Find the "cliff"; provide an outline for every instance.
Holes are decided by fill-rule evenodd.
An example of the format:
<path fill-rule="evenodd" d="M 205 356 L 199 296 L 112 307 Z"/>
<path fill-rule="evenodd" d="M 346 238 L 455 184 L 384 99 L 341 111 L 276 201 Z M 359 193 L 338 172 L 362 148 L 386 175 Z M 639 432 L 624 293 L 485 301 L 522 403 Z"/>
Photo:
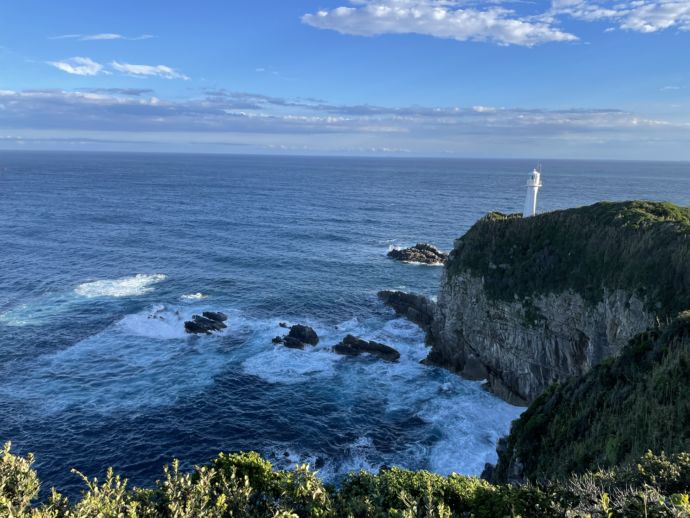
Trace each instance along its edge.
<path fill-rule="evenodd" d="M 611 467 L 630 463 L 648 450 L 670 453 L 690 451 L 690 312 L 685 312 L 664 327 L 643 332 L 632 339 L 617 358 L 604 361 L 584 376 L 572 378 L 565 383 L 552 386 L 539 396 L 513 425 L 510 434 L 499 446 L 499 461 L 492 478 L 501 481 L 542 480 L 546 478 L 565 478 L 572 474 L 596 467 Z"/>
<path fill-rule="evenodd" d="M 517 404 L 529 404 L 552 383 L 585 373 L 603 359 L 617 355 L 632 337 L 690 307 L 690 208 L 660 202 L 630 201 L 617 203 L 603 202 L 590 206 L 552 212 L 529 218 L 492 212 L 479 220 L 466 234 L 457 240 L 444 268 L 436 304 L 413 295 L 382 291 L 381 298 L 399 313 L 422 325 L 432 348 L 428 362 L 452 369 L 471 379 L 487 379 L 490 389 L 503 398 Z"/>
<path fill-rule="evenodd" d="M 604 202 L 590 206 L 547 213 L 530 218 L 492 213 L 481 219 L 462 237 L 457 240 L 445 267 L 428 337 L 432 349 L 428 361 L 453 369 L 473 379 L 487 378 L 491 390 L 507 400 L 521 404 L 530 403 L 551 384 L 585 373 L 604 359 L 618 354 L 633 336 L 690 307 L 690 208 L 655 202 L 633 201 L 616 203 Z"/>

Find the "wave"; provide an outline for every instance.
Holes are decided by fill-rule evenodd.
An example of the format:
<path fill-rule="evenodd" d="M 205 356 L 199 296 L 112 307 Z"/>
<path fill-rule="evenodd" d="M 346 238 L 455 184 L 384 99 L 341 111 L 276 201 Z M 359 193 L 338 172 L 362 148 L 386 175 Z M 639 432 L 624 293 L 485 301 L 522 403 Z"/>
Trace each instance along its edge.
<path fill-rule="evenodd" d="M 180 299 L 184 301 L 196 301 L 205 299 L 209 296 L 200 292 L 195 293 L 187 294 L 181 296 Z"/>
<path fill-rule="evenodd" d="M 109 279 L 93 281 L 80 284 L 73 290 L 77 295 L 88 298 L 107 297 L 117 297 L 115 298 L 143 295 L 152 291 L 152 285 L 166 280 L 166 275 L 162 274 L 137 274 L 137 275 L 116 279 Z"/>

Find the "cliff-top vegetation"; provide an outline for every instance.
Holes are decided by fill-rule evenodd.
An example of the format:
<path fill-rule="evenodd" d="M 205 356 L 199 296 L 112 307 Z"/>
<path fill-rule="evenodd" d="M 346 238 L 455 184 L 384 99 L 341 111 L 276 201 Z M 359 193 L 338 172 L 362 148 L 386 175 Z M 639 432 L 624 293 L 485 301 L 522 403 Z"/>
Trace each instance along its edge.
<path fill-rule="evenodd" d="M 451 276 L 466 271 L 484 278 L 486 292 L 494 299 L 511 301 L 517 296 L 523 300 L 535 295 L 573 290 L 594 303 L 601 300 L 604 289 L 623 289 L 644 299 L 652 312 L 664 318 L 690 308 L 690 207 L 681 207 L 668 202 L 629 201 L 625 202 L 602 202 L 589 206 L 551 212 L 528 218 L 492 212 L 480 220 L 463 236 L 457 240 L 446 267 Z"/>
<path fill-rule="evenodd" d="M 414 472 L 396 468 L 384 470 L 377 475 L 364 472 L 352 473 L 339 488 L 324 485 L 305 465 L 291 471 L 274 470 L 270 463 L 255 453 L 220 454 L 209 465 L 196 467 L 193 473 L 181 473 L 176 462 L 165 468 L 163 478 L 150 489 L 129 488 L 126 480 L 109 471 L 102 482 L 82 476 L 85 486 L 81 499 L 70 501 L 55 490 L 41 503 L 35 502 L 39 492 L 39 479 L 32 467 L 33 457 L 14 455 L 8 443 L 0 454 L 0 516 L 15 518 L 257 518 L 262 517 L 285 518 L 361 518 L 544 517 L 660 517 L 689 516 L 690 455 L 682 454 L 669 457 L 646 455 L 636 465 L 572 477 L 562 482 L 537 485 L 494 485 L 480 479 L 458 475 L 442 476 L 423 471 Z"/>

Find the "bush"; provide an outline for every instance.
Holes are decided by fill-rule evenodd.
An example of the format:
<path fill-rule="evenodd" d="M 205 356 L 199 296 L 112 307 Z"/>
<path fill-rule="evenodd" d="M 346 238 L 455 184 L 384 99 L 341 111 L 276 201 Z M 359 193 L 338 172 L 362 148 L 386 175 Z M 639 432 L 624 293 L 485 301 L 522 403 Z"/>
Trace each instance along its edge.
<path fill-rule="evenodd" d="M 34 458 L 12 455 L 9 443 L 4 448 L 0 466 L 0 517 L 5 518 L 251 518 L 471 518 L 519 517 L 526 518 L 579 517 L 671 517 L 690 516 L 690 454 L 684 453 L 669 456 L 646 454 L 637 463 L 610 470 L 600 470 L 540 484 L 504 485 L 455 474 L 445 477 L 425 471 L 415 472 L 398 468 L 382 470 L 379 474 L 361 472 L 350 474 L 339 489 L 326 487 L 306 465 L 290 471 L 274 471 L 268 462 L 255 453 L 220 454 L 207 466 L 197 466 L 192 473 L 180 473 L 177 460 L 164 469 L 164 478 L 151 489 L 129 488 L 125 479 L 108 470 L 102 483 L 75 472 L 86 483 L 81 499 L 72 504 L 54 489 L 46 501 L 35 507 L 30 506 L 38 491 L 38 478 L 31 466 Z"/>

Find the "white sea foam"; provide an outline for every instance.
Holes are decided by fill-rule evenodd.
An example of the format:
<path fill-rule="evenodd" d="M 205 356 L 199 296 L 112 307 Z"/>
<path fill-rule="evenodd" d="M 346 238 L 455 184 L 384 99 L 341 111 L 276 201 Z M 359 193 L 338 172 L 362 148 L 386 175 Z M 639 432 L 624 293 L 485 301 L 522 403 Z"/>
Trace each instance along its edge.
<path fill-rule="evenodd" d="M 191 319 L 193 312 L 163 305 L 157 305 L 150 309 L 139 313 L 127 315 L 117 324 L 121 329 L 129 334 L 157 339 L 179 339 L 189 335 L 185 334 L 184 324 L 185 320 Z"/>
<path fill-rule="evenodd" d="M 302 350 L 272 345 L 268 339 L 266 350 L 252 356 L 242 363 L 242 367 L 245 372 L 259 377 L 271 383 L 293 384 L 306 383 L 311 380 L 332 377 L 335 373 L 335 364 L 339 361 L 340 357 L 328 351 L 322 350 L 310 350 L 311 345 Z"/>
<path fill-rule="evenodd" d="M 195 293 L 187 294 L 181 296 L 180 298 L 181 300 L 190 302 L 191 301 L 197 301 L 205 299 L 209 296 L 200 292 Z"/>
<path fill-rule="evenodd" d="M 76 294 L 87 298 L 106 297 L 125 297 L 142 295 L 153 290 L 152 285 L 164 281 L 167 277 L 162 274 L 138 274 L 133 276 L 116 279 L 91 281 L 79 285 L 74 290 Z"/>

